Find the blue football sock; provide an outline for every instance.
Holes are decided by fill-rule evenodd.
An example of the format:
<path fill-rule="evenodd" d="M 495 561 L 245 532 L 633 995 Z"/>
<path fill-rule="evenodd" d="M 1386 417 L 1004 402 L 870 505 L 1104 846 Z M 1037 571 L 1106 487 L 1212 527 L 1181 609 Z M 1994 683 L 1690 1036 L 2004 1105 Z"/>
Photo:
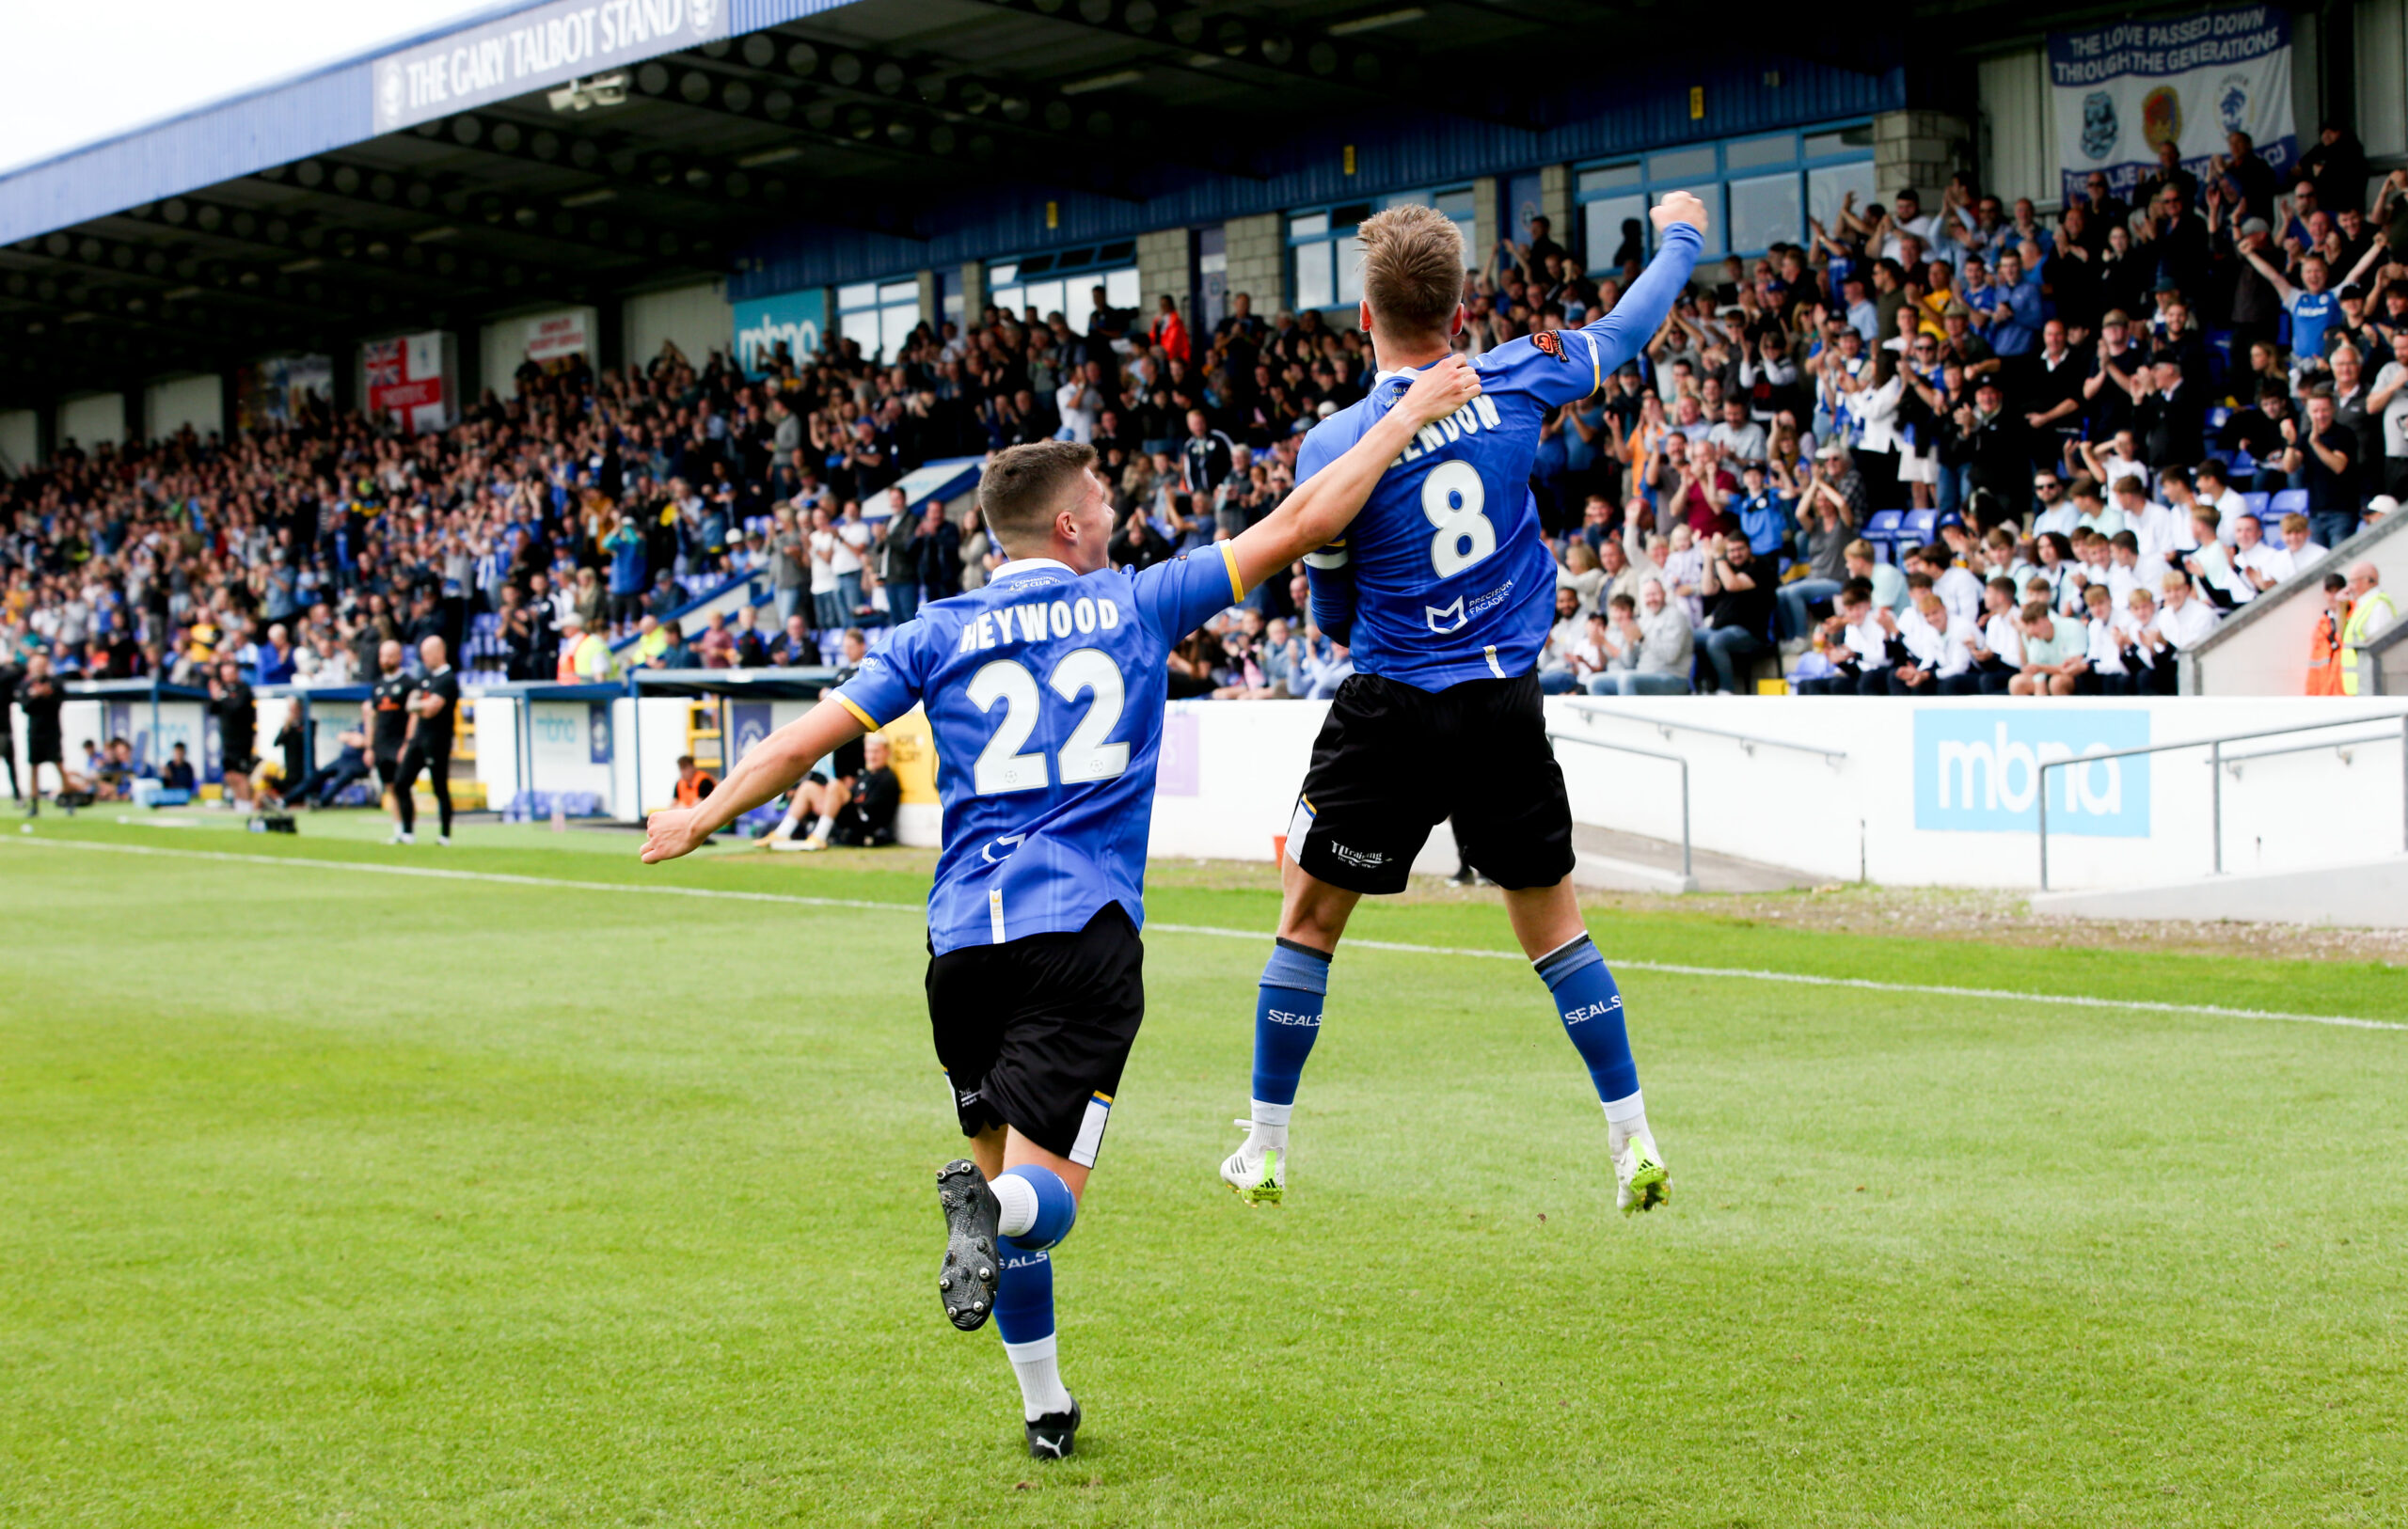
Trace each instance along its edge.
<path fill-rule="evenodd" d="M 1586 933 L 1534 962 L 1535 970 L 1550 990 L 1568 1034 L 1587 1067 L 1609 1118 L 1621 1122 L 1640 1117 L 1639 1079 L 1628 1043 L 1621 995 L 1608 967 Z"/>
<path fill-rule="evenodd" d="M 1000 1334 L 1007 1346 L 1031 1343 L 1052 1336 L 1055 1332 L 1052 1259 L 1048 1251 L 1019 1248 L 1008 1237 L 1002 1252 L 1002 1269 L 992 1314 Z"/>
<path fill-rule="evenodd" d="M 1001 1251 L 1002 1266 L 993 1313 L 994 1321 L 1022 1393 L 1024 1420 L 1030 1422 L 1069 1411 L 1073 1403 L 1060 1378 L 1054 1305 L 1052 1256 L 1048 1251 L 1019 1248 L 1007 1237 Z"/>
<path fill-rule="evenodd" d="M 1251 1096 L 1258 1105 L 1275 1106 L 1284 1128 L 1286 1109 L 1292 1105 L 1304 1066 L 1318 1036 L 1323 1010 L 1331 955 L 1284 938 L 1278 940 L 1263 972 L 1259 991 Z M 1258 1109 L 1258 1131 L 1262 1122 Z"/>
<path fill-rule="evenodd" d="M 1053 1248 L 1068 1236 L 1075 1222 L 1078 1203 L 1059 1175 L 1040 1164 L 1025 1163 L 1006 1170 L 992 1184 L 1002 1209 L 997 1229 L 1005 1240 L 1021 1249 L 1035 1252 Z"/>

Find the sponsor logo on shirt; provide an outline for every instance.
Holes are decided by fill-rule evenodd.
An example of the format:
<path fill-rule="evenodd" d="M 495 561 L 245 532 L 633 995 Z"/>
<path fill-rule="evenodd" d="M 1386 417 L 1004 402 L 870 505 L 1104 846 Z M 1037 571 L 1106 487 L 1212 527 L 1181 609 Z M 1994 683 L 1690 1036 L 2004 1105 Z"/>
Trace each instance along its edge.
<path fill-rule="evenodd" d="M 1510 579 L 1495 589 L 1469 600 L 1460 596 L 1445 607 L 1424 606 L 1425 621 L 1431 631 L 1443 635 L 1457 631 L 1473 620 L 1489 612 L 1504 603 L 1513 590 L 1513 581 Z"/>
<path fill-rule="evenodd" d="M 1541 353 L 1548 355 L 1562 363 L 1569 364 L 1569 358 L 1564 352 L 1560 333 L 1554 330 L 1541 329 L 1530 336 L 1533 347 Z"/>

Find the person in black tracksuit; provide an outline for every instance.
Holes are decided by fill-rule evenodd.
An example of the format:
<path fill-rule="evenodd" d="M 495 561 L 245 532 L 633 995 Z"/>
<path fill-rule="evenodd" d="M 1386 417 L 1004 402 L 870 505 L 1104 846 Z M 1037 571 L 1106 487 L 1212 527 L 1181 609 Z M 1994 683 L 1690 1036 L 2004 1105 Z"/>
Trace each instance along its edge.
<path fill-rule="evenodd" d="M 399 843 L 414 843 L 415 808 L 412 793 L 419 772 L 426 770 L 439 813 L 438 843 L 448 844 L 453 815 L 449 782 L 455 710 L 461 696 L 457 675 L 449 664 L 445 645 L 440 637 L 427 637 L 420 646 L 425 671 L 415 679 L 407 704 L 411 731 L 401 753 L 394 786 Z"/>
<path fill-rule="evenodd" d="M 404 668 L 404 648 L 396 639 L 383 642 L 378 652 L 379 673 L 362 708 L 371 739 L 371 757 L 381 792 L 392 790 L 398 776 L 400 758 L 409 732 L 408 700 L 415 684 Z"/>
<path fill-rule="evenodd" d="M 12 707 L 25 674 L 24 667 L 12 661 L 0 662 L 0 763 L 8 769 L 12 800 L 23 800 L 24 794 L 17 773 Z"/>
<path fill-rule="evenodd" d="M 28 816 L 39 815 L 40 765 L 50 763 L 59 775 L 62 792 L 71 785 L 65 769 L 59 712 L 65 699 L 64 689 L 52 672 L 49 657 L 37 654 L 28 664 L 17 693 L 17 705 L 25 712 L 27 726 L 28 789 L 25 794 Z"/>
<path fill-rule="evenodd" d="M 250 773 L 256 764 L 256 700 L 252 689 L 241 677 L 241 664 L 232 658 L 222 659 L 209 684 L 210 699 L 205 709 L 218 720 L 221 749 L 221 779 L 228 797 L 235 802 L 248 801 Z"/>

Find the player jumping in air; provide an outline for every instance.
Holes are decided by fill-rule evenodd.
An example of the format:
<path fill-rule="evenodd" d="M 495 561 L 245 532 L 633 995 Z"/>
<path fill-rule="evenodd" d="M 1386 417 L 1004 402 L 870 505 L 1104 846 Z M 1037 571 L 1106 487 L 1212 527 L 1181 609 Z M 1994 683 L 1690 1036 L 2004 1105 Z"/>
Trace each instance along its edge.
<path fill-rule="evenodd" d="M 1581 330 L 1542 331 L 1478 357 L 1482 395 L 1444 420 L 1419 429 L 1398 468 L 1384 476 L 1347 537 L 1307 559 L 1319 627 L 1352 647 L 1355 673 L 1340 686 L 1317 742 L 1288 834 L 1280 929 L 1259 991 L 1248 1138 L 1222 1165 L 1222 1177 L 1249 1204 L 1278 1203 L 1286 1187 L 1291 1113 L 1303 1067 L 1319 1032 L 1333 954 L 1359 896 L 1399 892 L 1433 826 L 1450 812 L 1466 863 L 1501 886 L 1514 933 L 1545 985 L 1603 1101 L 1622 1209 L 1641 1212 L 1669 1199 L 1669 1177 L 1647 1127 L 1617 986 L 1585 930 L 1568 876 L 1575 863 L 1567 794 L 1546 736 L 1535 664 L 1553 618 L 1556 574 L 1528 483 L 1545 414 L 1588 397 L 1655 335 L 1687 279 L 1703 244 L 1703 204 L 1676 191 L 1652 212 L 1662 244 L 1653 262 L 1608 314 Z M 1457 227 L 1435 210 L 1402 205 L 1363 221 L 1362 326 L 1371 335 L 1379 375 L 1367 398 L 1322 421 L 1302 444 L 1296 478 L 1304 484 L 1385 418 L 1405 379 L 1446 357 L 1463 324 L 1463 248 Z M 1449 759 L 1478 761 L 1481 779 L 1471 794 L 1433 789 L 1432 770 Z"/>
<path fill-rule="evenodd" d="M 949 1237 L 938 1281 L 947 1318 L 966 1332 L 994 1316 L 1022 1388 L 1028 1449 L 1039 1458 L 1069 1456 L 1082 1416 L 1057 1372 L 1050 1251 L 1070 1231 L 1144 1009 L 1141 891 L 1171 648 L 1202 622 L 1341 532 L 1418 427 L 1455 414 L 1479 392 L 1472 370 L 1459 361 L 1423 372 L 1390 413 L 1262 522 L 1210 549 L 1127 575 L 1106 563 L 1114 512 L 1089 447 L 1047 441 L 1004 450 L 984 470 L 978 497 L 990 534 L 1010 558 L 981 590 L 925 606 L 828 699 L 752 749 L 713 795 L 693 808 L 652 813 L 642 858 L 648 864 L 689 853 L 718 828 L 786 789 L 832 749 L 925 703 L 938 755 L 944 841 L 929 900 L 928 998 L 934 1038 L 972 1153 L 937 1175 Z"/>

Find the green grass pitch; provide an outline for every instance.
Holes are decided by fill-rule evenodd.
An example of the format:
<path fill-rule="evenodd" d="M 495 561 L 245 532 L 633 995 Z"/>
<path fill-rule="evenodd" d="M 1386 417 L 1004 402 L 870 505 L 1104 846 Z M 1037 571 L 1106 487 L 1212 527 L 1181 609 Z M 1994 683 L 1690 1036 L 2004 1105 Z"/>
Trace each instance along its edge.
<path fill-rule="evenodd" d="M 1290 1205 L 1249 1212 L 1215 1178 L 1245 1095 L 1259 942 L 1158 932 L 1149 938 L 1149 1013 L 1079 1228 L 1057 1262 L 1065 1372 L 1089 1416 L 1075 1460 L 1040 1467 L 1022 1451 L 1016 1393 L 993 1333 L 955 1334 L 938 1309 L 932 1174 L 960 1144 L 925 1033 L 922 925 L 908 913 L 396 876 L 43 846 L 9 826 L 0 865 L 0 1521 L 14 1525 L 2219 1525 L 2400 1524 L 2408 1507 L 2408 1032 L 1626 971 L 1635 1045 L 1676 1194 L 1669 1214 L 1617 1216 L 1599 1110 L 1537 983 L 1514 961 L 1348 949 L 1300 1104 Z M 2384 967 L 1879 939 L 1599 910 L 1591 926 L 1612 956 L 2401 1019 L 2408 978 Z M 898 902 L 925 891 L 911 874 L 742 856 L 643 870 L 627 838 L 487 829 L 452 849 L 384 850 L 318 828 L 298 842 L 86 820 L 30 837 Z M 1366 907 L 1359 937 L 1508 950 L 1500 909 L 1425 902 Z M 1271 894 L 1166 885 L 1151 900 L 1156 922 L 1268 929 Z"/>

